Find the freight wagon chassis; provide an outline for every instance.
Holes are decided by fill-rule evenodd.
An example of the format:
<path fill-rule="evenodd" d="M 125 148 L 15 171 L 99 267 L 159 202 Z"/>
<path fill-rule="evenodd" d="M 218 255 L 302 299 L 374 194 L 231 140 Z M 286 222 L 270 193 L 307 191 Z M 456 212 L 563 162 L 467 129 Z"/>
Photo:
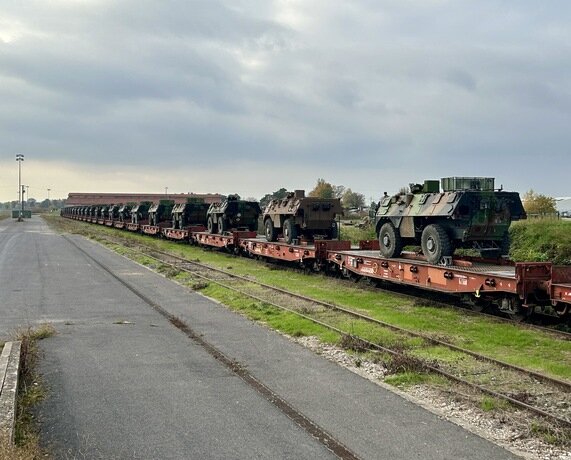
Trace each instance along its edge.
<path fill-rule="evenodd" d="M 165 238 L 173 240 L 182 241 L 188 241 L 191 237 L 192 234 L 205 231 L 206 227 L 202 225 L 197 225 L 193 226 L 189 226 L 182 229 L 172 228 L 162 228 L 162 234 Z"/>
<path fill-rule="evenodd" d="M 206 247 L 210 247 L 228 250 L 237 254 L 240 252 L 240 242 L 245 239 L 254 238 L 257 236 L 257 232 L 253 231 L 243 231 L 239 230 L 237 231 L 229 231 L 222 234 L 218 234 L 206 232 L 200 232 L 192 233 L 190 239 L 191 243 Z"/>
<path fill-rule="evenodd" d="M 516 318 L 521 318 L 538 310 L 543 313 L 555 313 L 560 316 L 568 313 L 567 307 L 571 298 L 571 285 L 559 284 L 551 286 L 552 272 L 559 273 L 558 269 L 568 267 L 553 267 L 551 263 L 543 262 L 535 263 L 517 263 L 513 265 L 493 265 L 461 260 L 453 260 L 450 266 L 433 265 L 421 260 L 407 259 L 387 259 L 380 256 L 377 251 L 355 250 L 353 251 L 328 251 L 329 268 L 345 277 L 363 278 L 417 287 L 422 289 L 460 296 L 462 300 L 476 310 L 490 307 Z M 568 274 L 571 280 L 571 268 Z"/>
<path fill-rule="evenodd" d="M 265 239 L 256 238 L 242 240 L 240 244 L 244 252 L 252 257 L 282 261 L 289 263 L 296 263 L 305 268 L 310 268 L 316 272 L 324 268 L 327 258 L 327 250 L 333 250 L 342 251 L 351 249 L 351 243 L 348 241 L 326 240 L 318 240 L 311 243 L 300 245 L 293 245 L 282 242 L 269 242 Z"/>

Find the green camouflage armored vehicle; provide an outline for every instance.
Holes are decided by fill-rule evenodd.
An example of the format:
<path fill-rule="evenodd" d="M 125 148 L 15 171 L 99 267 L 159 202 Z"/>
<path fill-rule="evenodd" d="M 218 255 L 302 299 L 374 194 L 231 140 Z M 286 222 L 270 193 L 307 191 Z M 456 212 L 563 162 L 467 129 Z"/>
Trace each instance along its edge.
<path fill-rule="evenodd" d="M 495 257 L 507 254 L 509 250 L 508 229 L 512 221 L 527 218 L 518 193 L 494 189 L 494 178 L 472 177 L 452 177 L 441 179 L 442 192 L 438 181 L 428 180 L 422 184 L 411 184 L 409 192 L 402 192 L 392 196 L 385 195 L 381 200 L 376 210 L 376 230 L 379 241 L 381 255 L 385 257 L 397 257 L 405 245 L 419 245 L 428 262 L 433 263 L 446 263 L 456 248 L 473 248 L 479 250 L 482 256 Z"/>
<path fill-rule="evenodd" d="M 205 203 L 201 200 L 197 200 L 190 197 L 185 203 L 180 203 L 175 205 L 172 211 L 172 224 L 174 229 L 184 229 L 191 225 L 201 225 L 206 226 L 207 214 L 209 208 L 209 204 Z"/>
<path fill-rule="evenodd" d="M 285 198 L 272 200 L 265 208 L 263 218 L 265 236 L 268 241 L 276 241 L 280 232 L 285 240 L 289 245 L 300 236 L 310 240 L 318 236 L 329 239 L 337 239 L 338 231 L 336 217 L 343 214 L 340 198 L 329 198 L 306 197 L 304 190 L 297 190 L 287 194 Z"/>
<path fill-rule="evenodd" d="M 149 201 L 143 201 L 138 204 L 134 205 L 134 206 L 131 210 L 131 224 L 139 224 L 143 225 L 148 223 L 149 215 L 149 209 L 153 203 Z"/>
<path fill-rule="evenodd" d="M 250 201 L 240 200 L 238 195 L 229 195 L 224 201 L 217 203 L 212 203 L 207 212 L 207 228 L 210 233 L 222 233 L 227 230 L 232 229 L 246 229 L 252 231 L 256 231 L 258 226 L 258 219 L 261 212 L 258 202 L 254 201 Z"/>
<path fill-rule="evenodd" d="M 170 222 L 174 205 L 174 200 L 161 200 L 157 203 L 153 203 L 148 211 L 149 219 L 149 225 L 154 226 L 159 226 L 159 224 L 166 222 Z"/>
<path fill-rule="evenodd" d="M 120 205 L 112 205 L 108 208 L 107 215 L 107 219 L 110 220 L 117 220 L 119 216 L 118 212 L 120 207 Z"/>
<path fill-rule="evenodd" d="M 118 210 L 118 217 L 121 223 L 122 222 L 126 222 L 131 221 L 131 213 L 132 205 L 130 204 L 125 204 L 121 206 L 120 206 Z"/>

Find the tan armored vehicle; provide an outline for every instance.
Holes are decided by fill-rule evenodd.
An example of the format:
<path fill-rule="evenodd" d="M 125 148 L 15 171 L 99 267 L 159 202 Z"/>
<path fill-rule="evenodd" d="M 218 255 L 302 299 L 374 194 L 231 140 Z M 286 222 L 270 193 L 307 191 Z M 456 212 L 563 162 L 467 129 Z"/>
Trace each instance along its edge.
<path fill-rule="evenodd" d="M 265 235 L 268 241 L 276 241 L 280 232 L 288 245 L 301 236 L 309 240 L 319 237 L 329 239 L 335 239 L 338 235 L 338 227 L 335 218 L 343 214 L 340 199 L 336 198 L 327 198 L 305 197 L 305 190 L 298 190 L 287 194 L 285 198 L 272 200 L 266 207 L 263 214 L 263 219 Z"/>

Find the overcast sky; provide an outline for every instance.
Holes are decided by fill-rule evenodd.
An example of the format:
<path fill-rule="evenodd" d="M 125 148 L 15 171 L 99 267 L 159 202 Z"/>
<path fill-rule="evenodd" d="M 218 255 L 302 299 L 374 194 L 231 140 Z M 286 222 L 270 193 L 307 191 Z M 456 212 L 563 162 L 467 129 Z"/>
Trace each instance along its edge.
<path fill-rule="evenodd" d="M 347 0 L 177 0 L 0 0 L 0 202 L 17 198 L 17 153 L 25 154 L 21 182 L 30 186 L 30 196 L 40 199 L 66 196 L 69 191 L 148 192 L 220 192 L 258 198 L 281 187 L 311 189 L 319 177 L 376 199 L 385 191 L 390 193 L 409 183 L 455 175 L 496 177 L 497 184 L 522 193 L 530 189 L 553 196 L 571 196 L 571 1 L 499 0 Z"/>

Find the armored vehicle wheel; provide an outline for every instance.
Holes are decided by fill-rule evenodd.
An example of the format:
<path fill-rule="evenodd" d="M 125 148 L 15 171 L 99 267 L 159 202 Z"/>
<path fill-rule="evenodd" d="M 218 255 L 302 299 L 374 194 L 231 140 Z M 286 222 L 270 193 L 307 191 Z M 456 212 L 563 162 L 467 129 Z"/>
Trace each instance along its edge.
<path fill-rule="evenodd" d="M 509 255 L 510 245 L 510 237 L 508 232 L 506 231 L 503 237 L 500 247 L 501 253 L 500 255 Z"/>
<path fill-rule="evenodd" d="M 216 229 L 216 225 L 212 216 L 209 216 L 207 220 L 207 228 L 209 233 L 216 233 L 217 227 Z"/>
<path fill-rule="evenodd" d="M 218 218 L 218 233 L 222 234 L 223 232 L 227 230 L 227 227 L 225 219 L 222 216 Z"/>
<path fill-rule="evenodd" d="M 276 241 L 277 237 L 277 231 L 275 228 L 271 219 L 266 219 L 265 224 L 264 222 L 265 235 L 268 242 L 272 242 Z"/>
<path fill-rule="evenodd" d="M 442 227 L 436 224 L 425 226 L 421 238 L 421 247 L 423 252 L 429 263 L 435 264 L 439 263 L 442 257 L 451 256 L 453 252 L 453 247 L 449 237 Z"/>
<path fill-rule="evenodd" d="M 329 238 L 333 240 L 338 238 L 339 234 L 339 228 L 337 222 L 332 222 L 331 228 L 329 231 Z"/>
<path fill-rule="evenodd" d="M 293 220 L 294 219 L 288 219 L 284 221 L 283 232 L 283 236 L 286 243 L 290 244 L 294 241 L 293 240 L 297 238 L 297 229 Z"/>
<path fill-rule="evenodd" d="M 392 223 L 386 222 L 380 229 L 378 237 L 379 241 L 380 250 L 380 254 L 384 257 L 390 258 L 398 256 L 401 253 L 403 246 L 402 240 L 400 235 Z"/>

